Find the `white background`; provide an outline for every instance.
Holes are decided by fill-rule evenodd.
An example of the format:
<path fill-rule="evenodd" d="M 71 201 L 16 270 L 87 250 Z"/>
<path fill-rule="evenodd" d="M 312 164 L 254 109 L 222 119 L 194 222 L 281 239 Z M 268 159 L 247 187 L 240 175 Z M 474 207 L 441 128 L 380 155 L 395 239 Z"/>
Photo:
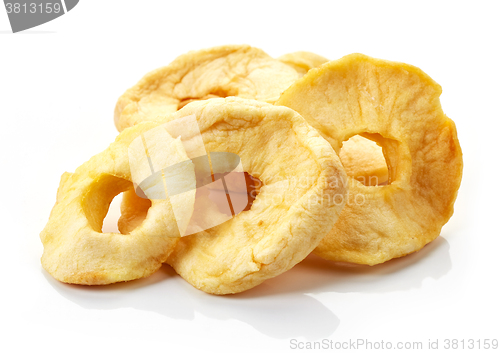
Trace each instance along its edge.
<path fill-rule="evenodd" d="M 82 0 L 72 11 L 58 19 L 25 32 L 11 34 L 6 12 L 0 7 L 0 62 L 1 178 L 2 182 L 0 264 L 1 278 L 0 351 L 48 351 L 56 352 L 123 351 L 178 352 L 182 351 L 253 352 L 289 351 L 291 338 L 301 342 L 331 339 L 338 342 L 360 339 L 395 342 L 439 340 L 442 349 L 445 339 L 500 339 L 499 270 L 500 251 L 499 194 L 500 46 L 499 2 L 378 1 L 360 2 L 277 2 L 157 1 L 102 1 Z M 335 59 L 354 52 L 417 65 L 443 86 L 442 103 L 445 113 L 455 121 L 464 156 L 463 180 L 453 216 L 438 239 L 415 254 L 374 267 L 342 268 L 313 256 L 286 273 L 240 295 L 217 297 L 195 290 L 166 266 L 149 278 L 110 286 L 94 288 L 60 284 L 41 268 L 40 259 L 43 249 L 39 236 L 54 202 L 60 174 L 74 169 L 114 140 L 113 110 L 117 98 L 147 72 L 164 65 L 186 51 L 230 43 L 244 43 L 259 47 L 273 56 L 304 49 Z"/>

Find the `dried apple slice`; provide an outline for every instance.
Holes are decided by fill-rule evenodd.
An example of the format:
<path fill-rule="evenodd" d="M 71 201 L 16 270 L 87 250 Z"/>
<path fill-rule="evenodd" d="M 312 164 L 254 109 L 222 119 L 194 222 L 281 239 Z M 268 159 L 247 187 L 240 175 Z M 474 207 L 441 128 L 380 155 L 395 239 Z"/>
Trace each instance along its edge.
<path fill-rule="evenodd" d="M 154 120 L 167 114 L 174 112 L 193 101 L 219 97 L 235 96 L 273 103 L 278 99 L 280 94 L 294 82 L 299 76 L 293 68 L 271 57 L 261 50 L 245 45 L 228 45 L 196 51 L 192 51 L 180 56 L 167 66 L 153 71 L 147 74 L 134 86 L 126 91 L 118 100 L 115 110 L 115 124 L 119 131 L 143 121 Z"/>
<path fill-rule="evenodd" d="M 439 235 L 442 227 L 453 214 L 453 206 L 461 181 L 463 162 L 454 122 L 443 114 L 439 99 L 442 88 L 420 69 L 410 65 L 371 58 L 360 54 L 352 54 L 312 70 L 283 93 L 277 104 L 289 107 L 297 111 L 328 140 L 335 150 L 339 153 L 343 142 L 358 134 L 368 137 L 382 147 L 389 170 L 388 186 L 369 187 L 352 180 L 349 200 L 337 223 L 316 249 L 316 253 L 326 259 L 372 265 L 411 253 L 420 249 Z"/>
<path fill-rule="evenodd" d="M 45 249 L 41 260 L 43 268 L 59 281 L 76 284 L 99 285 L 131 280 L 147 276 L 159 269 L 173 249 L 179 238 L 186 230 L 194 208 L 195 192 L 194 166 L 183 174 L 185 180 L 192 180 L 193 189 L 183 195 L 183 199 L 175 200 L 164 197 L 149 200 L 134 198 L 125 200 L 132 207 L 124 211 L 123 219 L 119 227 L 121 233 L 102 233 L 102 224 L 112 200 L 121 191 L 132 197 L 134 193 L 131 166 L 128 153 L 130 145 L 138 139 L 150 142 L 144 135 L 158 128 L 160 123 L 147 122 L 122 132 L 108 148 L 79 167 L 73 174 L 63 173 L 56 201 L 48 222 L 40 236 Z M 144 160 L 156 164 L 172 165 L 181 162 L 186 164 L 191 162 L 187 156 L 182 143 L 165 132 L 162 146 L 166 145 L 170 148 L 159 150 L 151 142 L 148 155 L 135 154 L 136 160 Z M 183 209 L 182 216 L 175 214 L 175 209 Z M 144 192 L 150 195 L 154 185 Z M 135 206 L 140 208 L 139 212 L 134 211 Z M 158 186 L 163 187 L 163 181 Z"/>

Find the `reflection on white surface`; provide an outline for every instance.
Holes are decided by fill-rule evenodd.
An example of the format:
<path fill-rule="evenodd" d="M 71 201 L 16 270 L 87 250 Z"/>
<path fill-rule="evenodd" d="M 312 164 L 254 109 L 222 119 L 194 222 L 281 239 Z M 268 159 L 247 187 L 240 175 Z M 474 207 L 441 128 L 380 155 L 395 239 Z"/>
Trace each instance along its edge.
<path fill-rule="evenodd" d="M 439 237 L 418 252 L 374 266 L 337 263 L 325 260 L 313 254 L 310 255 L 293 269 L 272 280 L 262 284 L 269 287 L 263 294 L 275 294 L 295 292 L 300 292 L 318 294 L 326 292 L 349 293 L 353 292 L 364 293 L 381 293 L 397 291 L 402 291 L 419 288 L 427 277 L 437 279 L 449 272 L 452 267 L 449 251 L 450 247 L 448 242 L 443 237 Z"/>
<path fill-rule="evenodd" d="M 62 284 L 43 271 L 47 280 L 59 294 L 86 309 L 110 310 L 124 308 L 155 312 L 173 320 L 194 320 L 197 313 L 214 320 L 237 320 L 252 326 L 256 330 L 270 337 L 283 339 L 287 338 L 300 337 L 313 340 L 331 336 L 340 324 L 339 318 L 313 295 L 329 292 L 347 293 L 352 292 L 373 292 L 378 293 L 409 290 L 420 287 L 426 278 L 440 278 L 451 269 L 448 241 L 440 237 L 417 253 L 376 266 L 348 266 L 333 263 L 311 255 L 293 269 L 250 290 L 236 295 L 220 296 L 209 295 L 192 287 L 175 273 L 169 266 L 165 265 L 156 273 L 148 278 L 105 286 L 90 287 Z"/>

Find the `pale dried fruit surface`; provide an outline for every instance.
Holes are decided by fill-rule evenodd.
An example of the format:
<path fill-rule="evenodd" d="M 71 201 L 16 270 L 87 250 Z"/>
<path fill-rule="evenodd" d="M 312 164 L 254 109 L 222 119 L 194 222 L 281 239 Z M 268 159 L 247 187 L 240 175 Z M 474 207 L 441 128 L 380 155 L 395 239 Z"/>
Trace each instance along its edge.
<path fill-rule="evenodd" d="M 147 74 L 134 86 L 126 91 L 118 100 L 115 110 L 115 123 L 119 131 L 143 121 L 154 120 L 176 111 L 192 101 L 203 100 L 212 98 L 234 96 L 273 103 L 278 99 L 280 94 L 294 82 L 299 76 L 293 68 L 271 57 L 261 50 L 245 45 L 228 45 L 196 51 L 192 51 L 180 56 L 167 66 L 153 71 Z"/>
<path fill-rule="evenodd" d="M 388 183 L 388 168 L 381 148 L 375 142 L 361 136 L 356 135 L 344 142 L 339 154 L 339 157 L 346 171 L 347 175 L 367 186 L 374 186 Z"/>
<path fill-rule="evenodd" d="M 343 165 L 346 170 L 348 175 L 361 182 L 366 185 L 374 185 L 373 181 L 377 180 L 379 184 L 387 183 L 388 175 L 387 166 L 383 155 L 376 147 L 372 141 L 360 136 L 354 136 L 349 141 L 345 141 L 344 145 L 339 155 Z M 315 53 L 304 51 L 299 51 L 283 55 L 277 58 L 279 60 L 294 68 L 301 77 L 306 74 L 309 70 L 319 67 L 329 61 L 329 60 Z"/>
<path fill-rule="evenodd" d="M 279 60 L 294 68 L 297 72 L 301 76 L 305 75 L 310 69 L 318 67 L 325 63 L 329 61 L 329 60 L 317 54 L 311 52 L 303 51 L 299 51 L 285 54 L 277 58 Z"/>

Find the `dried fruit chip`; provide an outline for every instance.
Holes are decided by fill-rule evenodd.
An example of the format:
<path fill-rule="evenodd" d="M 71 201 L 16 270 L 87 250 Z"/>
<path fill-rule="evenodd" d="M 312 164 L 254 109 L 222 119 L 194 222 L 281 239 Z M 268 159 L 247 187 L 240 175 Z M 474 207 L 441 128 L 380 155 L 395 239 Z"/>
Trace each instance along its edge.
<path fill-rule="evenodd" d="M 442 227 L 451 216 L 462 176 L 462 156 L 454 122 L 443 114 L 439 99 L 441 87 L 419 69 L 410 65 L 375 59 L 359 54 L 352 54 L 312 70 L 283 93 L 277 104 L 295 109 L 328 140 L 338 153 L 343 142 L 358 133 L 375 141 L 383 148 L 389 170 L 389 185 L 380 187 L 368 187 L 356 182 L 351 183 L 349 200 L 334 228 L 323 240 L 316 250 L 319 255 L 331 260 L 373 265 L 417 251 L 438 236 Z"/>
<path fill-rule="evenodd" d="M 291 67 L 271 57 L 259 49 L 244 45 L 227 45 L 198 51 L 192 51 L 180 56 L 167 66 L 153 71 L 144 76 L 136 85 L 129 89 L 119 98 L 115 110 L 115 124 L 119 131 L 143 121 L 156 119 L 168 113 L 175 112 L 191 101 L 202 100 L 217 97 L 235 96 L 273 103 L 278 99 L 280 94 L 294 82 L 299 76 Z"/>
<path fill-rule="evenodd" d="M 105 151 L 93 157 L 77 169 L 73 174 L 67 173 L 63 174 L 57 196 L 57 200 L 46 226 L 40 235 L 44 248 L 42 259 L 42 265 L 51 275 L 62 282 L 91 285 L 98 285 L 131 280 L 147 276 L 159 269 L 173 249 L 180 236 L 186 229 L 194 207 L 195 189 L 185 194 L 181 204 L 175 204 L 167 199 L 147 200 L 126 199 L 131 206 L 143 205 L 142 212 L 134 213 L 133 209 L 123 210 L 127 221 L 121 223 L 119 228 L 122 233 L 102 233 L 103 220 L 114 197 L 121 192 L 131 191 L 130 197 L 134 194 L 128 152 L 129 145 L 142 135 L 158 127 L 158 123 L 148 122 L 122 132 L 117 138 Z M 171 148 L 165 153 L 156 155 L 152 145 L 148 157 L 154 162 L 160 159 L 171 164 L 189 160 L 180 141 L 173 139 L 167 134 Z M 174 215 L 174 208 L 183 206 L 184 216 L 181 220 Z M 186 179 L 192 178 L 194 186 L 194 167 Z"/>
<path fill-rule="evenodd" d="M 260 102 L 231 97 L 224 99 L 214 99 L 192 103 L 173 115 L 172 120 L 195 114 L 207 152 L 219 151 L 237 154 L 241 158 L 242 170 L 263 183 L 250 210 L 241 212 L 222 224 L 182 238 L 167 261 L 181 276 L 198 289 L 215 294 L 237 293 L 253 287 L 291 268 L 309 254 L 332 227 L 345 202 L 347 178 L 338 158 L 329 144 L 293 110 Z M 206 196 L 196 207 L 192 218 L 196 218 L 197 207 L 216 207 Z"/>

